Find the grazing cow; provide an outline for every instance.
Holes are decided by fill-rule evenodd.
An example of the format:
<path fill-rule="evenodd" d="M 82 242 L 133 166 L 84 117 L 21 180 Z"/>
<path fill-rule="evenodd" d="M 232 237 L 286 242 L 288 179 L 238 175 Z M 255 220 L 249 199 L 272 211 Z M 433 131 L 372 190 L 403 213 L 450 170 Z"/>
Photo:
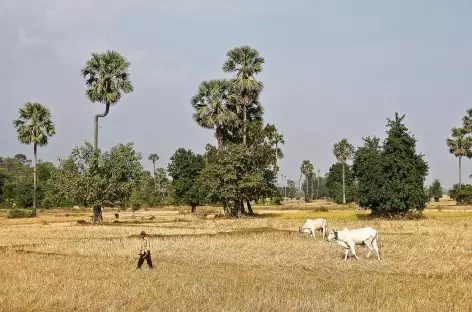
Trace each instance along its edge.
<path fill-rule="evenodd" d="M 313 236 L 314 239 L 315 237 L 315 231 L 318 230 L 322 231 L 322 237 L 324 240 L 326 232 L 326 227 L 327 223 L 325 219 L 321 218 L 317 218 L 319 219 L 307 219 L 307 220 L 303 226 L 299 227 L 299 232 L 300 234 L 306 232 L 311 232 Z"/>
<path fill-rule="evenodd" d="M 370 227 L 363 228 L 355 229 L 350 230 L 346 228 L 342 231 L 334 230 L 329 231 L 328 240 L 330 243 L 333 238 L 342 246 L 346 248 L 345 259 L 346 261 L 348 256 L 349 248 L 354 256 L 358 261 L 358 258 L 355 252 L 355 245 L 366 245 L 369 249 L 367 256 L 368 259 L 373 249 L 375 250 L 378 256 L 378 260 L 380 260 L 380 254 L 378 246 L 378 240 L 379 236 L 376 230 Z"/>

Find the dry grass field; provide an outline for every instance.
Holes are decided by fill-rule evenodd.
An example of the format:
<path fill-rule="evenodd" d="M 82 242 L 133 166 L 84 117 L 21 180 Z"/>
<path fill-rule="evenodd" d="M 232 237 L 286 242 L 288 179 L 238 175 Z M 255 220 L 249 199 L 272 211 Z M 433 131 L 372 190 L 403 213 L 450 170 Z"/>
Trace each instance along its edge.
<path fill-rule="evenodd" d="M 114 211 L 106 211 L 102 225 L 79 225 L 76 220 L 90 221 L 90 211 L 54 210 L 41 213 L 34 219 L 7 219 L 0 216 L 0 311 L 285 311 L 472 311 L 472 208 L 455 206 L 446 199 L 426 210 L 427 219 L 412 221 L 369 220 L 364 212 L 356 212 L 353 206 L 343 208 L 327 203 L 304 204 L 294 201 L 278 207 L 255 207 L 259 217 L 235 220 L 207 218 L 201 219 L 177 209 L 153 209 L 138 212 L 133 220 L 130 211 L 120 212 L 119 220 L 115 220 Z M 325 217 L 330 228 L 371 226 L 379 230 L 382 260 L 366 259 L 366 247 L 356 247 L 360 260 L 343 260 L 344 252 L 338 244 L 322 241 L 318 232 L 315 240 L 308 235 L 298 235 L 298 228 L 306 218 Z M 150 234 L 154 270 L 148 270 L 145 263 L 142 270 L 135 270 L 141 229 Z M 320 206 L 329 207 L 329 212 L 321 211 Z M 209 213 L 215 209 L 205 208 Z"/>

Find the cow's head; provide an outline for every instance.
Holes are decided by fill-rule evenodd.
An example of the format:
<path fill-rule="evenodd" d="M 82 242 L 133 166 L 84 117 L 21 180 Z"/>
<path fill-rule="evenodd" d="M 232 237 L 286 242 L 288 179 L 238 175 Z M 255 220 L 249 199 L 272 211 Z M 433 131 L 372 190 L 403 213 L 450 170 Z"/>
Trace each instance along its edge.
<path fill-rule="evenodd" d="M 336 239 L 337 241 L 338 237 L 338 231 L 336 230 L 330 230 L 330 231 L 328 235 L 327 239 L 329 242 L 334 239 Z"/>

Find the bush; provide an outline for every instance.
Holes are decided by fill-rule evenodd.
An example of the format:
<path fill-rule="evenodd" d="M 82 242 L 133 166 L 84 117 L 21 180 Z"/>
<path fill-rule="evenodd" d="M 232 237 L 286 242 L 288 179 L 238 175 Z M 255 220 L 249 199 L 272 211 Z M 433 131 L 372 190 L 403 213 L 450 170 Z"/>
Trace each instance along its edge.
<path fill-rule="evenodd" d="M 283 201 L 284 200 L 282 196 L 276 196 L 270 199 L 270 203 L 274 205 L 281 205 Z"/>
<path fill-rule="evenodd" d="M 322 206 L 323 207 L 317 207 L 312 210 L 314 212 L 327 212 L 330 210 L 326 207 Z"/>
<path fill-rule="evenodd" d="M 28 218 L 32 217 L 32 214 L 30 210 L 22 209 L 12 209 L 9 211 L 8 218 L 12 219 L 19 218 Z"/>
<path fill-rule="evenodd" d="M 461 205 L 465 205 L 472 204 L 472 185 L 468 184 L 463 184 L 459 190 L 459 184 L 454 184 L 453 187 L 448 193 L 451 198 L 452 199 L 456 200 L 457 204 Z"/>

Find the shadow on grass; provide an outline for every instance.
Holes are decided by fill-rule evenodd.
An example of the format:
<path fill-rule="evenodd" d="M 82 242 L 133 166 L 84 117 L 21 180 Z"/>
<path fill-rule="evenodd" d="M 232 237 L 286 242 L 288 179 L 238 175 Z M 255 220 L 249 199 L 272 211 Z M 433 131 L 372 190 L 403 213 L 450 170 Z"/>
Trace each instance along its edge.
<path fill-rule="evenodd" d="M 257 234 L 264 233 L 277 233 L 290 234 L 288 235 L 294 234 L 298 234 L 297 232 L 289 230 L 285 230 L 272 228 L 268 227 L 259 227 L 257 228 L 252 228 L 240 229 L 232 231 L 222 231 L 214 233 L 209 233 L 187 234 L 171 234 L 167 235 L 157 234 L 148 234 L 148 237 L 164 239 L 171 238 L 197 237 L 213 237 L 220 236 L 224 237 L 233 236 L 240 236 Z M 139 234 L 128 235 L 128 238 L 140 238 Z"/>

